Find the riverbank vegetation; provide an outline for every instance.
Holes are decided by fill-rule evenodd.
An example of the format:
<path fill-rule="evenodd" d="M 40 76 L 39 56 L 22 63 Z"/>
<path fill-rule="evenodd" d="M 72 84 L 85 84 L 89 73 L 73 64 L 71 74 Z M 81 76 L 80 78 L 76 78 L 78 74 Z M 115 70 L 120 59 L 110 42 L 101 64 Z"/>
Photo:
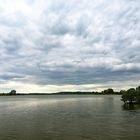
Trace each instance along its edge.
<path fill-rule="evenodd" d="M 63 92 L 51 93 L 25 93 L 27 94 L 23 93 L 16 93 L 16 90 L 12 90 L 8 93 L 0 93 L 1 96 L 4 95 L 2 96 L 6 95 L 4 96 L 13 95 L 72 95 L 70 94 L 75 95 L 119 95 L 122 93 L 114 91 L 114 90 L 110 88 L 108 89 L 107 89 L 103 91 L 100 92 L 94 91 L 89 92 L 91 91 L 81 91 L 71 92 L 67 91 Z"/>
<path fill-rule="evenodd" d="M 8 93 L 0 93 L 0 96 L 9 96 L 10 94 L 10 96 L 14 95 L 18 95 L 16 94 L 16 90 L 12 90 Z"/>
<path fill-rule="evenodd" d="M 21 95 L 122 95 L 122 96 L 121 100 L 126 104 L 140 104 L 140 86 L 136 88 L 131 88 L 127 90 L 122 90 L 118 92 L 117 92 L 110 88 L 102 91 L 100 92 L 95 91 L 87 92 L 78 91 L 76 92 L 64 92 L 52 93 L 46 94 L 48 93 L 31 93 L 27 94 L 21 93 L 16 93 L 16 90 L 12 90 L 8 93 L 1 93 L 0 96 L 6 96 Z"/>
<path fill-rule="evenodd" d="M 122 99 L 121 100 L 126 104 L 140 104 L 140 86 L 138 87 L 135 89 L 136 88 L 131 88 L 126 91 L 120 91 L 122 94 Z"/>

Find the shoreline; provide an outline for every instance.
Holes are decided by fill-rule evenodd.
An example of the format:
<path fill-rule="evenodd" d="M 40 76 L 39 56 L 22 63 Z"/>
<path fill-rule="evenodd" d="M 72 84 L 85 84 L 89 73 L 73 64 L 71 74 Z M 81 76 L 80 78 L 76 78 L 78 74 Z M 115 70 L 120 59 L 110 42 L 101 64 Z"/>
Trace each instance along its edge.
<path fill-rule="evenodd" d="M 46 96 L 50 95 L 48 96 L 52 95 L 50 96 L 55 95 L 90 95 L 94 96 L 99 95 L 123 95 L 121 94 L 75 94 L 77 93 L 73 94 L 66 94 L 68 93 L 64 94 L 59 94 L 55 93 L 49 94 L 45 93 L 47 94 L 43 94 L 39 93 L 41 94 L 38 93 L 36 94 L 20 94 L 12 95 L 4 94 L 0 94 L 0 96 L 23 96 L 21 95 L 26 96 L 35 95 L 36 96 L 41 95 L 45 95 L 43 96 L 48 95 Z"/>

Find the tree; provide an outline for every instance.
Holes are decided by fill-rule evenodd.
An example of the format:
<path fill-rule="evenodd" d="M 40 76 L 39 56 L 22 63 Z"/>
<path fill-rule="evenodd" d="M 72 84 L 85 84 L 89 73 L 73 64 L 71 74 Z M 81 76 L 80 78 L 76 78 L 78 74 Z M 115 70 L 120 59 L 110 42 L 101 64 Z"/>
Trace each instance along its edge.
<path fill-rule="evenodd" d="M 130 103 L 132 103 L 136 101 L 136 90 L 133 88 L 131 88 L 127 90 L 127 98 Z"/>
<path fill-rule="evenodd" d="M 124 101 L 124 103 L 129 102 L 129 103 L 133 103 L 136 102 L 136 90 L 133 88 L 128 89 L 127 91 L 123 91 L 122 97 L 122 101 Z M 121 92 L 122 92 L 122 91 L 121 90 Z"/>
<path fill-rule="evenodd" d="M 109 89 L 111 88 L 108 89 L 103 91 L 102 93 L 105 94 L 114 94 L 114 93 L 113 89 Z"/>
<path fill-rule="evenodd" d="M 9 94 L 12 95 L 16 95 L 16 90 L 11 90 Z"/>
<path fill-rule="evenodd" d="M 139 85 L 136 89 L 137 92 L 140 92 L 140 87 Z"/>
<path fill-rule="evenodd" d="M 127 101 L 127 95 L 125 90 L 121 90 L 120 93 L 121 95 L 122 93 L 122 99 L 121 99 L 125 104 Z"/>
<path fill-rule="evenodd" d="M 140 103 L 140 86 L 136 88 L 136 98 L 138 103 Z"/>

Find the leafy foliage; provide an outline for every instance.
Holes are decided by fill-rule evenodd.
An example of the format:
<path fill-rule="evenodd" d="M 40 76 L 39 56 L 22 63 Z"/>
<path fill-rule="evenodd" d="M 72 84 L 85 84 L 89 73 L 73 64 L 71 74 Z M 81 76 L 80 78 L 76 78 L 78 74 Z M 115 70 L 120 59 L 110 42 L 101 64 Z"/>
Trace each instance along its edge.
<path fill-rule="evenodd" d="M 131 88 L 126 91 L 120 91 L 122 94 L 122 101 L 124 101 L 124 103 L 131 103 L 129 104 L 136 103 L 140 103 L 140 85 L 139 87 L 135 88 L 137 89 Z"/>
<path fill-rule="evenodd" d="M 8 93 L 11 95 L 16 95 L 16 90 L 12 90 Z"/>

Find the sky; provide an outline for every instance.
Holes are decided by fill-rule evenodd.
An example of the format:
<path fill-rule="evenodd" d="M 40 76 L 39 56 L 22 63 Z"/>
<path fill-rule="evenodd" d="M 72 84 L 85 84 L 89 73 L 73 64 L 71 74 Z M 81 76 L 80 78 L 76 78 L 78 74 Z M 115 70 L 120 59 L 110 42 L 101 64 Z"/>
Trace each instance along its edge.
<path fill-rule="evenodd" d="M 64 91 L 100 91 L 109 88 L 113 88 L 116 90 L 124 89 L 140 85 L 140 0 L 72 0 L 68 1 L 64 0 L 0 0 L 0 92 L 8 92 L 13 89 L 15 89 L 19 92 L 47 92 L 45 93 Z"/>

